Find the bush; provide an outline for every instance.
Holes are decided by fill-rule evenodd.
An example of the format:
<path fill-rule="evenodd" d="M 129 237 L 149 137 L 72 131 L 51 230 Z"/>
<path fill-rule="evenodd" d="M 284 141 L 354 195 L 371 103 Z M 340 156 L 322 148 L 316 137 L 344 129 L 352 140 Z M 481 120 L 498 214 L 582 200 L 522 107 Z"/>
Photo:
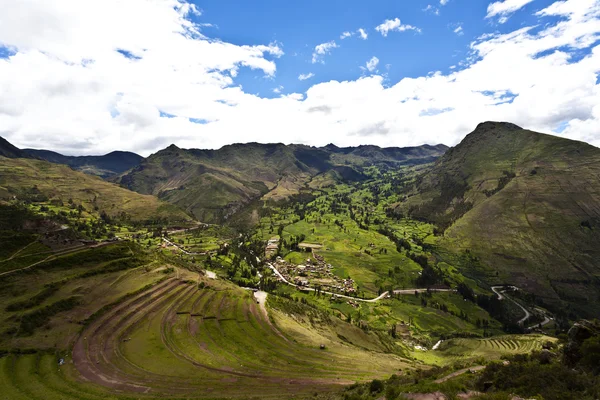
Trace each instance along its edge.
<path fill-rule="evenodd" d="M 381 392 L 384 388 L 384 384 L 383 381 L 376 379 L 370 383 L 370 384 L 369 388 L 371 393 L 377 392 Z"/>
<path fill-rule="evenodd" d="M 49 321 L 51 317 L 61 312 L 70 310 L 81 303 L 80 297 L 73 296 L 68 298 L 60 300 L 54 303 L 35 311 L 29 313 L 22 316 L 18 333 L 22 336 L 29 336 L 36 330 L 34 329 L 44 326 Z"/>

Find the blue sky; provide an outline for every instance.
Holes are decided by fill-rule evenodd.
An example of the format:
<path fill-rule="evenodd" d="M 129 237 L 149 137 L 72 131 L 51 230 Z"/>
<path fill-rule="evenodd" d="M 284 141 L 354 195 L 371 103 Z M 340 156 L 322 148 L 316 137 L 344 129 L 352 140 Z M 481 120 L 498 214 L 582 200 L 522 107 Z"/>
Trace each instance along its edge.
<path fill-rule="evenodd" d="M 237 80 L 247 91 L 265 96 L 277 96 L 271 89 L 284 86 L 282 93 L 303 92 L 316 82 L 335 80 L 353 80 L 363 75 L 361 68 L 374 56 L 380 60 L 378 70 L 387 74 L 389 84 L 395 83 L 405 77 L 419 77 L 435 71 L 449 72 L 451 66 L 456 65 L 468 55 L 470 42 L 487 32 L 510 32 L 523 26 L 537 22 L 532 12 L 552 4 L 551 0 L 540 0 L 526 5 L 502 25 L 495 19 L 485 19 L 489 2 L 480 0 L 451 0 L 445 6 L 434 0 L 402 1 L 394 0 L 382 1 L 334 0 L 279 1 L 275 0 L 257 1 L 232 0 L 228 1 L 194 1 L 204 14 L 194 18 L 200 23 L 209 23 L 216 26 L 202 28 L 205 35 L 240 45 L 279 42 L 286 54 L 278 61 L 276 78 L 269 80 L 256 71 L 244 70 Z M 399 18 L 402 23 L 417 27 L 422 31 L 390 32 L 386 38 L 374 29 L 387 19 Z M 314 47 L 333 40 L 340 46 L 324 57 L 324 63 L 311 64 Z M 298 80 L 299 74 L 315 73 L 314 79 L 302 82 Z M 361 27 L 369 34 L 367 40 L 360 39 L 356 32 Z M 355 35 L 341 41 L 340 36 L 344 32 L 351 32 Z M 453 32 L 457 27 L 463 27 L 460 35 Z M 545 22 L 552 22 L 552 17 Z"/>
<path fill-rule="evenodd" d="M 485 119 L 508 121 L 530 129 L 600 145 L 600 0 L 432 0 L 396 1 L 152 0 L 30 0 L 26 2 L 0 1 L 0 134 L 18 146 L 49 149 L 68 154 L 99 154 L 118 149 L 150 154 L 173 143 L 184 148 L 217 148 L 226 144 L 252 141 L 294 143 L 320 146 L 332 143 L 342 146 L 372 144 L 383 146 L 406 146 L 442 143 L 453 146 Z"/>

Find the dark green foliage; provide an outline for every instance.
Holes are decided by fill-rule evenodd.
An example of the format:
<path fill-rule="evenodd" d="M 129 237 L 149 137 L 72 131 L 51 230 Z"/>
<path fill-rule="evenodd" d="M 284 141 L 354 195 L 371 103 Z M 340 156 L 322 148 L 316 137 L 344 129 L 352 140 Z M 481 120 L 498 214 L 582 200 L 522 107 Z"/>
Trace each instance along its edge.
<path fill-rule="evenodd" d="M 497 188 L 496 188 L 492 190 L 484 190 L 483 193 L 488 197 L 490 197 L 498 192 L 504 188 L 512 179 L 516 177 L 516 174 L 513 172 L 503 171 L 503 175 L 499 180 Z M 536 173 L 532 173 L 533 176 Z"/>
<path fill-rule="evenodd" d="M 582 345 L 580 349 L 582 356 L 580 363 L 581 365 L 597 374 L 600 373 L 600 336 L 596 336 L 585 340 Z"/>
<path fill-rule="evenodd" d="M 452 223 L 461 217 L 473 207 L 473 203 L 464 200 L 464 195 L 470 188 L 468 184 L 462 179 L 453 177 L 448 174 L 444 174 L 439 180 L 437 186 L 440 190 L 440 194 L 432 199 L 430 202 L 411 207 L 408 212 L 412 217 L 418 220 L 434 223 L 439 229 L 443 231 L 449 227 Z"/>
<path fill-rule="evenodd" d="M 384 384 L 383 381 L 376 379 L 370 382 L 369 389 L 371 393 L 377 392 L 381 392 L 384 388 Z"/>
<path fill-rule="evenodd" d="M 23 315 L 20 320 L 20 325 L 17 333 L 21 336 L 29 336 L 38 328 L 43 326 L 55 315 L 61 312 L 70 310 L 72 309 L 81 303 L 80 297 L 73 296 L 68 298 L 60 300 L 54 303 L 32 312 Z"/>
<path fill-rule="evenodd" d="M 19 311 L 24 310 L 35 307 L 43 303 L 47 299 L 59 290 L 61 284 L 55 283 L 48 285 L 41 291 L 32 297 L 26 300 L 9 304 L 6 308 L 6 311 L 11 312 Z"/>
<path fill-rule="evenodd" d="M 103 267 L 86 272 L 78 276 L 78 278 L 84 278 L 93 276 L 101 274 L 105 274 L 124 270 L 138 267 L 148 262 L 148 258 L 141 256 L 137 256 L 133 257 L 121 259 L 110 262 L 103 266 Z"/>
<path fill-rule="evenodd" d="M 530 355 L 523 355 L 515 356 L 509 360 L 509 364 L 495 363 L 488 366 L 484 371 L 477 383 L 477 389 L 483 390 L 515 393 L 523 397 L 540 396 L 546 400 L 575 400 L 596 399 L 600 394 L 600 382 L 597 376 L 568 367 L 556 360 L 549 360 L 547 356 L 538 352 Z"/>
<path fill-rule="evenodd" d="M 136 245 L 132 243 L 114 243 L 116 244 L 97 248 L 89 249 L 44 262 L 35 267 L 38 269 L 44 269 L 48 270 L 53 269 L 69 269 L 75 266 L 81 267 L 82 266 L 92 265 L 123 258 L 130 257 L 132 250 Z"/>
<path fill-rule="evenodd" d="M 24 205 L 4 205 L 0 204 L 0 231 L 17 231 L 22 230 L 24 222 L 34 220 L 42 219 L 33 213 Z M 18 236 L 27 236 L 23 233 L 17 233 Z M 2 233 L 2 236 L 7 236 L 9 233 Z M 3 249 L 0 251 L 4 252 L 7 251 Z M 11 233 L 13 236 L 16 232 Z M 2 243 L 5 243 L 3 239 Z"/>

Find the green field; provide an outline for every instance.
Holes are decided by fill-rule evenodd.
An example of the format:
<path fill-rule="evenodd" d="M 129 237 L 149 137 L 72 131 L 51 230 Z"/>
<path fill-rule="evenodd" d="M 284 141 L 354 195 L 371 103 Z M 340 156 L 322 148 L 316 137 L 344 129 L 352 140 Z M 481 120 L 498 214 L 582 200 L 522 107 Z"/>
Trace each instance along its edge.
<path fill-rule="evenodd" d="M 540 335 L 506 335 L 482 339 L 460 338 L 456 338 L 445 341 L 441 343 L 437 350 L 425 352 L 414 352 L 413 354 L 416 358 L 429 364 L 446 365 L 450 365 L 456 363 L 464 363 L 473 362 L 486 363 L 501 357 L 518 354 L 528 354 L 532 352 L 541 350 L 544 344 L 550 342 L 556 342 L 556 339 L 548 336 Z"/>

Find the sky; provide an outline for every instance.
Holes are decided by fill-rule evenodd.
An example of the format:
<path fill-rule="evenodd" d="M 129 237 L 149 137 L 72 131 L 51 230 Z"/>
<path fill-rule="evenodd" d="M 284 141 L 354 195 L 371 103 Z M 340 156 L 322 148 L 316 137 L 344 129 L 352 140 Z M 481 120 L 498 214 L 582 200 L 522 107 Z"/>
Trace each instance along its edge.
<path fill-rule="evenodd" d="M 251 142 L 351 146 L 370 144 L 382 146 L 455 145 L 481 121 L 509 121 L 525 128 L 600 145 L 600 0 L 252 0 L 0 0 L 0 135 L 20 148 L 43 148 L 71 155 L 103 154 L 117 149 L 133 151 L 146 156 L 172 144 L 185 148 L 218 148 L 226 144 Z"/>

